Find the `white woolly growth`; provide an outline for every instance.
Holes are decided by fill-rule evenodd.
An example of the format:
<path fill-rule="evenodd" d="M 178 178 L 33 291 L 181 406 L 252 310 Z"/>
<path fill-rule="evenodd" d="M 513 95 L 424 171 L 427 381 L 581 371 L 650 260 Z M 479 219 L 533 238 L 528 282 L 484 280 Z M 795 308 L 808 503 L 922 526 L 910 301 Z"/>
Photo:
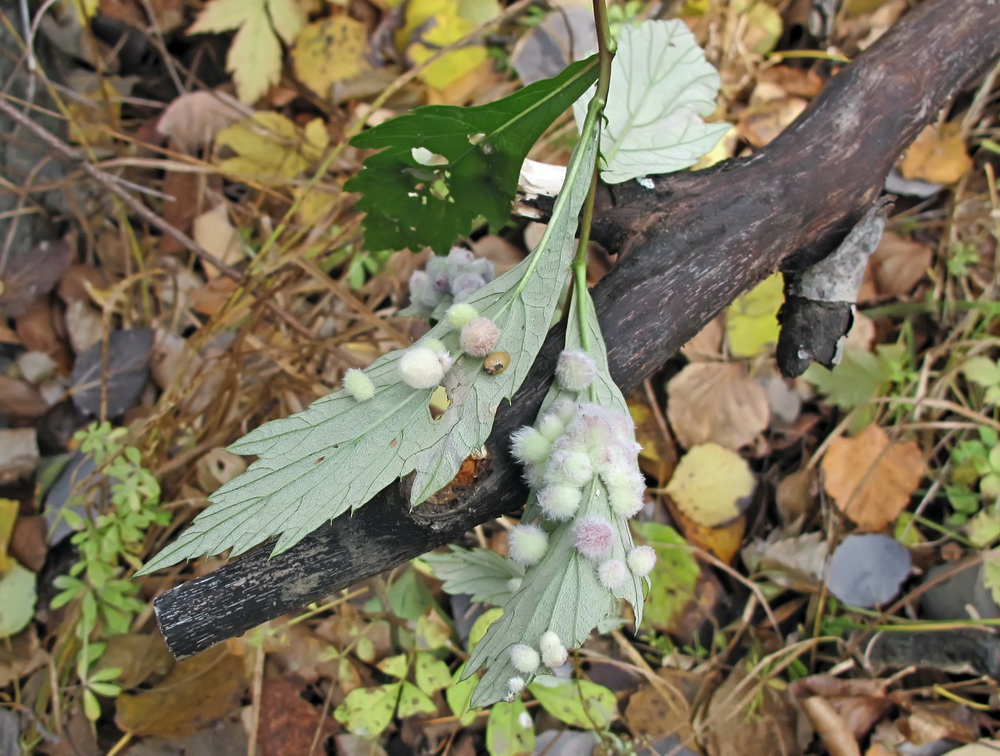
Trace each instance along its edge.
<path fill-rule="evenodd" d="M 552 413 L 562 422 L 564 426 L 568 426 L 576 416 L 577 412 L 577 407 L 576 403 L 568 399 L 561 399 L 552 409 Z"/>
<path fill-rule="evenodd" d="M 538 495 L 538 503 L 543 513 L 549 520 L 562 521 L 570 519 L 574 516 L 579 508 L 582 498 L 582 493 L 579 488 L 573 486 L 551 485 L 541 489 Z"/>
<path fill-rule="evenodd" d="M 522 677 L 516 676 L 508 679 L 507 684 L 508 690 L 508 694 L 513 697 L 521 693 L 526 685 L 526 681 Z"/>
<path fill-rule="evenodd" d="M 547 631 L 541 637 L 539 644 L 542 662 L 551 669 L 554 669 L 564 665 L 568 657 L 568 651 L 562 643 L 557 634 L 552 631 Z"/>
<path fill-rule="evenodd" d="M 640 546 L 631 550 L 627 557 L 627 564 L 632 573 L 638 577 L 646 577 L 652 570 L 656 562 L 656 552 L 651 546 Z"/>
<path fill-rule="evenodd" d="M 447 367 L 442 362 L 440 354 L 425 346 L 415 346 L 406 350 L 396 366 L 401 379 L 409 386 L 416 389 L 426 389 L 436 387 L 441 381 L 447 371 Z"/>
<path fill-rule="evenodd" d="M 556 485 L 566 485 L 583 486 L 590 482 L 594 475 L 593 466 L 589 455 L 584 452 L 568 448 L 557 448 L 551 455 L 546 466 L 545 475 L 546 482 Z"/>
<path fill-rule="evenodd" d="M 629 574 L 626 564 L 619 560 L 615 559 L 610 559 L 600 564 L 598 568 L 598 576 L 601 583 L 604 587 L 612 591 L 621 587 L 627 579 Z"/>
<path fill-rule="evenodd" d="M 463 351 L 475 357 L 484 358 L 495 350 L 500 336 L 500 329 L 493 321 L 485 317 L 477 317 L 465 324 L 462 328 L 460 334 L 460 345 Z"/>
<path fill-rule="evenodd" d="M 468 323 L 478 317 L 479 314 L 475 307 L 466 303 L 458 302 L 449 307 L 446 313 L 446 317 L 452 327 L 460 329 Z"/>
<path fill-rule="evenodd" d="M 581 554 L 590 559 L 597 560 L 604 558 L 611 550 L 614 534 L 614 529 L 611 523 L 603 517 L 591 516 L 583 518 L 576 523 L 574 530 L 574 544 Z"/>
<path fill-rule="evenodd" d="M 566 431 L 566 427 L 562 420 L 555 413 L 550 413 L 543 416 L 539 419 L 537 427 L 540 433 L 551 441 L 555 441 L 561 437 Z"/>
<path fill-rule="evenodd" d="M 552 448 L 552 442 L 541 434 L 538 430 L 530 426 L 525 426 L 512 433 L 511 444 L 512 453 L 519 462 L 526 465 L 538 465 L 543 463 L 547 460 Z"/>
<path fill-rule="evenodd" d="M 558 359 L 555 375 L 557 384 L 567 391 L 578 392 L 582 391 L 590 386 L 596 375 L 596 365 L 593 359 L 583 351 L 575 350 L 566 350 L 561 353 Z"/>
<path fill-rule="evenodd" d="M 511 663 L 517 671 L 526 674 L 531 674 L 536 671 L 541 661 L 539 652 L 530 646 L 525 644 L 517 644 L 512 647 L 510 653 Z"/>
<path fill-rule="evenodd" d="M 351 368 L 345 374 L 343 381 L 343 386 L 353 397 L 357 401 L 366 401 L 370 399 L 374 396 L 375 388 L 373 382 L 361 369 Z"/>
<path fill-rule="evenodd" d="M 548 548 L 548 536 L 542 529 L 535 525 L 519 525 L 512 530 L 509 536 L 508 555 L 513 561 L 524 566 L 532 566 L 541 561 Z"/>
<path fill-rule="evenodd" d="M 434 257 L 427 263 L 425 270 L 413 272 L 409 280 L 412 304 L 417 311 L 426 316 L 430 315 L 440 305 L 449 301 L 462 302 L 482 286 L 492 280 L 494 276 L 493 264 L 488 260 L 475 257 L 471 251 L 460 247 L 453 247 L 447 257 Z"/>
<path fill-rule="evenodd" d="M 635 516 L 642 508 L 644 504 L 644 484 L 640 483 L 623 487 L 608 487 L 609 505 L 614 513 L 626 519 Z"/>

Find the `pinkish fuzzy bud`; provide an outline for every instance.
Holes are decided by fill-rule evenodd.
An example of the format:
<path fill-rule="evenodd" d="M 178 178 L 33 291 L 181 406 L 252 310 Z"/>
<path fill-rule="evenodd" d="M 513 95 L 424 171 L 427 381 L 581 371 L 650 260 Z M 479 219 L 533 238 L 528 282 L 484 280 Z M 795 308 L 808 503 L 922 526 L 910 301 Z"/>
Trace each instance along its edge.
<path fill-rule="evenodd" d="M 360 402 L 369 400 L 374 396 L 375 388 L 370 378 L 361 369 L 351 368 L 345 374 L 343 381 L 344 388 L 352 395 L 355 400 Z"/>
<path fill-rule="evenodd" d="M 510 656 L 512 664 L 517 671 L 526 674 L 531 674 L 536 671 L 541 661 L 539 653 L 533 648 L 525 644 L 518 644 L 511 647 Z"/>
<path fill-rule="evenodd" d="M 500 336 L 500 329 L 493 321 L 485 317 L 477 317 L 465 324 L 462 328 L 460 334 L 460 343 L 462 350 L 473 357 L 484 358 L 495 350 Z"/>
<path fill-rule="evenodd" d="M 576 525 L 574 531 L 574 543 L 577 549 L 586 557 L 593 560 L 603 559 L 611 549 L 614 536 L 614 528 L 609 521 L 601 517 L 592 516 L 581 519 Z"/>
<path fill-rule="evenodd" d="M 548 458 L 552 448 L 552 442 L 533 427 L 525 426 L 514 432 L 511 437 L 511 444 L 512 454 L 522 465 L 536 465 L 544 463 Z"/>
<path fill-rule="evenodd" d="M 568 657 L 568 651 L 560 640 L 557 634 L 551 631 L 548 631 L 541 636 L 539 647 L 541 652 L 541 659 L 544 664 L 551 669 L 555 669 L 562 666 L 566 661 Z"/>
<path fill-rule="evenodd" d="M 577 392 L 582 391 L 590 386 L 596 376 L 596 366 L 593 359 L 583 351 L 573 350 L 566 350 L 561 353 L 558 359 L 555 375 L 557 384 L 566 391 Z"/>
<path fill-rule="evenodd" d="M 519 525 L 513 529 L 509 535 L 508 554 L 513 561 L 524 566 L 533 566 L 542 560 L 548 548 L 548 536 L 542 529 L 535 525 Z"/>
<path fill-rule="evenodd" d="M 645 577 L 650 574 L 656 562 L 656 552 L 651 546 L 640 546 L 631 550 L 627 558 L 628 567 L 636 577 Z"/>
<path fill-rule="evenodd" d="M 548 485 L 538 493 L 538 503 L 546 518 L 555 521 L 562 521 L 570 519 L 574 516 L 580 505 L 582 497 L 581 491 L 577 487 L 560 485 Z"/>
<path fill-rule="evenodd" d="M 397 364 L 400 377 L 406 384 L 416 389 L 426 389 L 436 387 L 444 376 L 446 370 L 440 359 L 440 355 L 426 346 L 415 346 L 406 350 Z"/>
<path fill-rule="evenodd" d="M 628 569 L 622 561 L 615 559 L 611 559 L 600 564 L 597 571 L 599 579 L 602 585 L 609 590 L 613 591 L 621 587 L 627 579 L 629 574 Z"/>
<path fill-rule="evenodd" d="M 546 482 L 556 485 L 566 485 L 583 486 L 590 482 L 594 475 L 593 466 L 589 455 L 584 452 L 570 449 L 558 449 L 551 454 L 546 466 L 545 476 Z"/>

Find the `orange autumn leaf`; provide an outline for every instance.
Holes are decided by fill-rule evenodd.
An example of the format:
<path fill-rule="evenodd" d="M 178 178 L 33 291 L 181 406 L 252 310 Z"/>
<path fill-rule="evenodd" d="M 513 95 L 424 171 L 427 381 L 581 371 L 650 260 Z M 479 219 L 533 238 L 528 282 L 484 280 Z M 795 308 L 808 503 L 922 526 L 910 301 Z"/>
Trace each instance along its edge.
<path fill-rule="evenodd" d="M 925 462 L 921 450 L 915 442 L 891 443 L 885 431 L 876 425 L 870 425 L 853 438 L 838 438 L 832 442 L 823 460 L 824 488 L 835 501 L 839 509 L 863 531 L 878 531 L 891 524 L 906 507 L 925 470 Z"/>

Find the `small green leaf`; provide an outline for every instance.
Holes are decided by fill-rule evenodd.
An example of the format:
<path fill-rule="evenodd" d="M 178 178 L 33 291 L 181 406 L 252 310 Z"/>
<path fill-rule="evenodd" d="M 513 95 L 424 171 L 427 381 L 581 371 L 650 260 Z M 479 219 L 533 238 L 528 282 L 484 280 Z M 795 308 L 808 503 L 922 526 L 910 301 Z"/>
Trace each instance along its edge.
<path fill-rule="evenodd" d="M 491 709 L 487 720 L 486 743 L 490 756 L 526 756 L 533 752 L 535 743 L 533 722 L 523 703 L 519 701 L 496 703 Z"/>
<path fill-rule="evenodd" d="M 642 176 L 677 171 L 693 165 L 714 147 L 730 127 L 727 123 L 707 124 L 701 118 L 714 112 L 720 84 L 719 74 L 708 61 L 693 34 L 681 20 L 644 21 L 639 27 L 623 26 L 612 66 L 612 85 L 605 110 L 606 124 L 601 136 L 601 177 L 607 183 L 619 183 Z M 574 105 L 577 122 L 582 125 L 586 110 L 586 99 Z"/>
<path fill-rule="evenodd" d="M 851 410 L 861 406 L 877 395 L 882 386 L 890 381 L 905 361 L 905 345 L 878 345 L 874 354 L 864 349 L 850 347 L 845 350 L 842 360 L 832 371 L 815 363 L 809 366 L 803 377 L 828 397 L 829 402 L 845 410 Z"/>
<path fill-rule="evenodd" d="M 450 709 L 462 727 L 466 727 L 475 721 L 477 715 L 475 711 L 470 709 L 472 695 L 478 682 L 478 678 L 474 676 L 462 680 L 461 675 L 464 668 L 464 664 L 459 667 L 451 678 L 451 682 L 445 691 L 445 696 Z"/>
<path fill-rule="evenodd" d="M 393 613 L 399 618 L 409 620 L 417 620 L 433 603 L 433 599 L 426 585 L 412 567 L 408 566 L 398 578 L 392 582 L 387 593 Z"/>
<path fill-rule="evenodd" d="M 651 586 L 645 609 L 645 626 L 652 628 L 670 628 L 696 598 L 695 591 L 700 575 L 700 568 L 697 561 L 690 551 L 684 538 L 671 527 L 657 523 L 633 523 L 633 528 L 639 538 L 656 551 L 657 561 L 650 576 Z"/>
<path fill-rule="evenodd" d="M 415 681 L 420 690 L 429 695 L 449 685 L 451 678 L 451 674 L 446 663 L 429 653 L 423 652 L 417 652 L 415 660 Z"/>
<path fill-rule="evenodd" d="M 403 683 L 393 683 L 388 685 L 351 691 L 340 705 L 334 710 L 334 717 L 352 732 L 364 738 L 373 739 L 379 736 L 392 720 Z"/>
<path fill-rule="evenodd" d="M 89 689 L 83 689 L 83 700 L 84 712 L 87 719 L 93 722 L 100 718 L 101 712 L 100 702 L 95 694 Z"/>
<path fill-rule="evenodd" d="M 431 568 L 437 578 L 443 581 L 443 590 L 451 595 L 469 594 L 473 601 L 494 605 L 503 605 L 513 593 L 511 581 L 523 578 L 524 568 L 494 551 L 487 549 L 465 549 L 453 545 L 449 553 L 432 553 L 424 555 L 423 559 Z"/>
<path fill-rule="evenodd" d="M 482 639 L 491 625 L 502 617 L 503 613 L 503 608 L 494 608 L 485 612 L 477 618 L 470 631 L 469 638 L 469 651 L 471 652 Z"/>
<path fill-rule="evenodd" d="M 995 603 L 1000 604 L 1000 549 L 993 549 L 982 554 L 983 564 L 983 576 L 985 586 L 991 591 L 992 597 Z"/>
<path fill-rule="evenodd" d="M 545 675 L 536 677 L 533 683 L 527 689 L 547 712 L 568 725 L 583 729 L 603 731 L 618 717 L 617 702 L 614 693 L 605 687 L 587 680 L 570 680 Z"/>
<path fill-rule="evenodd" d="M 433 715 L 437 713 L 437 707 L 431 698 L 417 687 L 411 683 L 403 681 L 398 706 L 398 716 L 404 719 L 408 717 L 420 714 Z"/>
<path fill-rule="evenodd" d="M 358 148 L 382 150 L 365 161 L 363 169 L 345 183 L 345 190 L 363 194 L 356 205 L 368 214 L 364 222 L 367 248 L 374 250 L 432 247 L 439 254 L 445 253 L 461 235 L 468 235 L 476 218 L 484 217 L 495 231 L 508 222 L 521 165 L 528 152 L 547 127 L 583 93 L 596 77 L 596 57 L 575 63 L 554 78 L 534 83 L 495 103 L 471 108 L 437 105 L 422 107 L 359 134 L 350 143 Z M 413 150 L 423 150 L 444 160 L 418 161 Z M 445 187 L 446 193 L 435 189 L 435 185 Z"/>
<path fill-rule="evenodd" d="M 377 667 L 383 674 L 400 679 L 404 679 L 407 675 L 409 665 L 407 654 L 399 654 L 399 655 L 388 657 L 379 662 Z"/>
<path fill-rule="evenodd" d="M 1000 363 L 983 356 L 977 356 L 969 359 L 962 365 L 961 371 L 966 379 L 984 388 L 988 388 L 1000 384 Z"/>
<path fill-rule="evenodd" d="M 0 579 L 0 637 L 6 637 L 16 634 L 26 627 L 33 617 L 37 597 L 36 590 L 36 574 L 14 561 L 10 568 Z"/>

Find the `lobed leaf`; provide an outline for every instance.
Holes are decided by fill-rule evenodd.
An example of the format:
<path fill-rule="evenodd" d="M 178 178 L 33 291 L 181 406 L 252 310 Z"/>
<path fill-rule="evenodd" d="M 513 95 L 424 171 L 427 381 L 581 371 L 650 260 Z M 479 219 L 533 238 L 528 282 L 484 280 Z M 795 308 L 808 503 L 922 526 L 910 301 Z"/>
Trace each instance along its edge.
<path fill-rule="evenodd" d="M 559 76 L 530 85 L 492 104 L 475 107 L 425 106 L 359 134 L 350 143 L 359 148 L 382 150 L 366 159 L 363 169 L 344 184 L 346 190 L 361 193 L 357 206 L 367 213 L 364 223 L 367 248 L 374 250 L 431 247 L 438 253 L 445 253 L 459 237 L 469 233 L 476 218 L 483 217 L 495 230 L 507 223 L 523 159 L 547 127 L 587 89 L 597 76 L 596 57 L 570 65 Z M 432 159 L 417 159 L 429 154 Z"/>
<path fill-rule="evenodd" d="M 522 263 L 484 287 L 468 301 L 482 314 L 500 324 L 502 332 L 496 350 L 510 353 L 510 367 L 494 377 L 482 371 L 482 360 L 462 354 L 442 382 L 452 404 L 438 420 L 432 417 L 428 406 L 433 389 L 414 390 L 398 379 L 397 363 L 404 352 L 396 351 L 377 359 L 366 372 L 376 388 L 374 398 L 358 403 L 343 389 L 314 402 L 304 412 L 262 425 L 229 448 L 233 453 L 259 456 L 246 472 L 225 484 L 210 497 L 211 504 L 180 537 L 143 567 L 144 574 L 189 558 L 231 550 L 234 557 L 274 536 L 280 536 L 271 554 L 286 551 L 323 524 L 348 511 L 357 509 L 395 480 L 416 470 L 409 500 L 416 506 L 449 482 L 472 451 L 480 448 L 490 433 L 497 408 L 504 399 L 509 399 L 523 382 L 543 342 L 556 307 L 574 249 L 578 217 L 588 185 L 586 177 L 596 162 L 596 139 L 579 144 L 570 163 L 568 187 L 557 199 L 551 220 L 536 251 Z M 432 328 L 427 337 L 441 340 L 451 352 L 458 353 L 458 335 L 445 321 Z"/>

